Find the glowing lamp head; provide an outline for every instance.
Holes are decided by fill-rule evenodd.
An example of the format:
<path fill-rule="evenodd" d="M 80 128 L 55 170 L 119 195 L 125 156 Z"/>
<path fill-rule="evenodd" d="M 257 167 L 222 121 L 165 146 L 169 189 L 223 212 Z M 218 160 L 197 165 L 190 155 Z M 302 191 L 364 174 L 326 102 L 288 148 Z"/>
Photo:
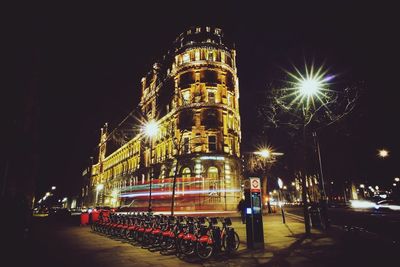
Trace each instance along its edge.
<path fill-rule="evenodd" d="M 389 152 L 387 150 L 383 149 L 382 149 L 378 151 L 378 155 L 379 157 L 384 158 L 388 156 L 389 154 Z"/>
<path fill-rule="evenodd" d="M 268 149 L 264 149 L 262 150 L 258 152 L 260 153 L 258 153 L 261 157 L 265 158 L 269 158 L 271 155 L 271 151 Z"/>
<path fill-rule="evenodd" d="M 151 138 L 152 137 L 153 137 L 157 134 L 158 130 L 158 124 L 154 121 L 153 120 L 146 123 L 143 128 L 145 135 Z"/>
<path fill-rule="evenodd" d="M 278 179 L 278 185 L 281 190 L 283 186 L 283 181 L 279 178 Z"/>
<path fill-rule="evenodd" d="M 397 177 L 393 179 L 397 182 L 399 182 L 400 180 L 400 178 L 398 177 Z"/>
<path fill-rule="evenodd" d="M 322 85 L 321 86 L 321 81 L 316 79 L 310 78 L 303 80 L 300 82 L 299 91 L 300 89 L 300 94 L 306 96 L 312 96 L 318 93 Z"/>
<path fill-rule="evenodd" d="M 290 92 L 283 98 L 289 97 L 290 101 L 289 106 L 297 103 L 298 106 L 303 106 L 305 111 L 309 111 L 311 109 L 317 109 L 316 104 L 319 103 L 323 105 L 329 101 L 330 97 L 329 91 L 332 91 L 329 89 L 330 81 L 336 76 L 332 75 L 327 75 L 327 70 L 324 70 L 323 66 L 316 68 L 313 64 L 310 66 L 305 65 L 304 74 L 299 69 L 295 67 L 295 72 L 293 73 L 287 71 L 287 73 L 292 79 L 288 82 L 290 85 L 290 87 L 286 89 Z"/>

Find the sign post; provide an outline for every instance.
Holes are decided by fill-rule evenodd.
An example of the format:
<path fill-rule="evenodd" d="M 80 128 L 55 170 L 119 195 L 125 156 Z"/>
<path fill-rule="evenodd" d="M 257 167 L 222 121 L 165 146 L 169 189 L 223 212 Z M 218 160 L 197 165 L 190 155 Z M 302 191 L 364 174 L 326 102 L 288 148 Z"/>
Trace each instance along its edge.
<path fill-rule="evenodd" d="M 245 192 L 246 214 L 246 226 L 247 244 L 247 248 L 252 249 L 260 249 L 264 248 L 264 238 L 262 216 L 262 204 L 261 189 L 260 178 L 256 177 L 251 177 L 245 181 L 245 185 L 244 188 Z"/>

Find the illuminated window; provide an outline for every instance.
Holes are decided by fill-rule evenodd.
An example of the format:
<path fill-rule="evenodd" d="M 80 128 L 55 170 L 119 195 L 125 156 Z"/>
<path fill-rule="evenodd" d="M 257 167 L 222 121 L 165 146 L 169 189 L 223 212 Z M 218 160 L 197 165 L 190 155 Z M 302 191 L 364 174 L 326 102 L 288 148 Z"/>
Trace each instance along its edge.
<path fill-rule="evenodd" d="M 217 146 L 216 137 L 215 135 L 211 135 L 209 136 L 208 137 L 208 148 L 209 152 L 215 151 L 217 150 Z"/>
<path fill-rule="evenodd" d="M 201 51 L 197 50 L 195 52 L 195 60 L 200 60 L 200 52 Z"/>
<path fill-rule="evenodd" d="M 189 137 L 184 137 L 183 140 L 183 153 L 186 153 L 184 154 L 190 153 L 190 141 Z"/>
<path fill-rule="evenodd" d="M 186 63 L 190 61 L 190 55 L 187 53 L 186 52 L 183 56 L 183 62 Z"/>
<path fill-rule="evenodd" d="M 220 35 L 221 33 L 221 29 L 216 28 L 215 30 L 215 34 Z"/>
<path fill-rule="evenodd" d="M 184 91 L 183 90 L 182 95 L 183 103 L 185 104 L 189 104 L 190 102 L 190 91 L 188 90 Z"/>
<path fill-rule="evenodd" d="M 229 93 L 228 92 L 227 99 L 227 103 L 230 108 L 232 105 L 232 95 Z"/>
<path fill-rule="evenodd" d="M 209 32 L 210 32 L 210 27 L 206 27 L 206 31 Z"/>
<path fill-rule="evenodd" d="M 228 129 L 234 128 L 232 126 L 232 121 L 233 119 L 231 115 L 228 115 L 228 118 L 227 123 Z"/>
<path fill-rule="evenodd" d="M 208 103 L 210 103 L 214 104 L 215 102 L 215 90 L 210 90 L 209 88 L 208 93 Z"/>
<path fill-rule="evenodd" d="M 191 172 L 190 168 L 187 167 L 183 169 L 182 172 L 182 176 L 183 178 L 187 178 L 191 177 Z"/>
<path fill-rule="evenodd" d="M 213 52 L 209 52 L 208 55 L 208 60 L 213 61 L 214 60 L 214 56 Z"/>
<path fill-rule="evenodd" d="M 200 33 L 201 32 L 201 28 L 199 27 L 196 28 L 196 33 Z"/>
<path fill-rule="evenodd" d="M 221 62 L 224 63 L 225 63 L 225 53 L 223 52 L 221 52 Z"/>
<path fill-rule="evenodd" d="M 202 172 L 203 168 L 201 163 L 199 163 L 201 162 L 196 160 L 195 166 L 194 168 L 195 176 L 198 177 L 202 177 Z"/>
<path fill-rule="evenodd" d="M 219 177 L 218 168 L 213 166 L 211 167 L 209 167 L 207 174 L 208 172 L 208 178 L 214 179 L 218 179 Z"/>

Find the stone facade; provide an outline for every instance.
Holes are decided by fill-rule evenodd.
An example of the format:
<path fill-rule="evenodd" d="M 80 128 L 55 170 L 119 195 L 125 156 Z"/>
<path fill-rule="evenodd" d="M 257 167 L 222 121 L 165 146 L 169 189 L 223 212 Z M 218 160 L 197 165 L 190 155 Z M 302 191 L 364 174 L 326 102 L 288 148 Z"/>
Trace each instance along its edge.
<path fill-rule="evenodd" d="M 221 29 L 210 27 L 193 27 L 178 36 L 173 45 L 160 62 L 154 63 L 152 69 L 141 81 L 141 98 L 138 109 L 141 115 L 140 122 L 156 121 L 158 128 L 157 134 L 151 138 L 147 137 L 143 131 L 138 131 L 136 135 L 112 153 L 107 154 L 108 126 L 104 126 L 101 131 L 98 162 L 93 165 L 90 181 L 93 203 L 86 204 L 113 206 L 128 205 L 137 210 L 148 210 L 150 185 L 152 194 L 151 201 L 152 211 L 170 211 L 173 181 L 176 178 L 175 210 L 235 210 L 241 195 L 241 185 L 240 142 L 241 138 L 239 106 L 239 91 L 236 64 L 236 53 L 233 47 L 226 43 Z"/>

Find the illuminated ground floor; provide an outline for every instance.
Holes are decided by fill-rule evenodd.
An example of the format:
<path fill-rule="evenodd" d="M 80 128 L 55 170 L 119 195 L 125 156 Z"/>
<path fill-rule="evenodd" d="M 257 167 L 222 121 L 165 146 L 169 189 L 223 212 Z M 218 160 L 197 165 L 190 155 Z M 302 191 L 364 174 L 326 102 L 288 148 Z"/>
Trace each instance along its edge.
<path fill-rule="evenodd" d="M 241 166 L 239 159 L 221 155 L 198 154 L 188 157 L 188 156 L 175 160 L 166 161 L 161 164 L 155 164 L 150 168 L 144 168 L 134 173 L 128 173 L 120 177 L 105 181 L 104 186 L 92 189 L 94 202 L 92 206 L 109 206 L 113 207 L 124 206 L 129 206 L 131 210 L 144 211 L 148 210 L 150 202 L 150 187 L 151 189 L 151 207 L 153 211 L 167 211 L 171 210 L 172 197 L 174 177 L 176 176 L 175 197 L 174 211 L 216 210 L 223 211 L 235 210 L 242 195 L 240 172 Z M 175 166 L 178 165 L 178 169 L 175 176 Z"/>

